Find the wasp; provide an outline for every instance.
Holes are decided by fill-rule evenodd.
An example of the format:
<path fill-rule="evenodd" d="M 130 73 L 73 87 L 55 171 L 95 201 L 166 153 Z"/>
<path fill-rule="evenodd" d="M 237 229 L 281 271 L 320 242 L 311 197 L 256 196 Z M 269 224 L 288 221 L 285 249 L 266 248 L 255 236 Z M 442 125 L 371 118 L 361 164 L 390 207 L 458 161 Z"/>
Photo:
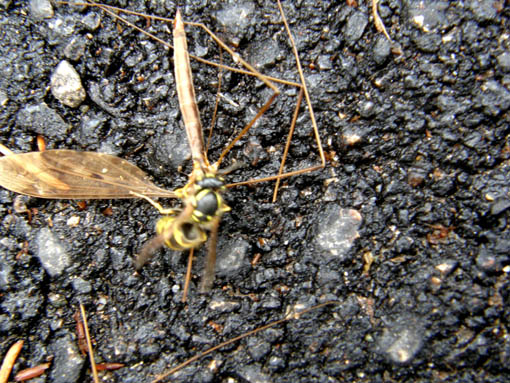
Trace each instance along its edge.
<path fill-rule="evenodd" d="M 174 67 L 179 104 L 192 157 L 193 169 L 185 186 L 172 191 L 163 189 L 154 184 L 142 170 L 125 160 L 115 156 L 94 152 L 82 152 L 62 149 L 16 154 L 0 143 L 0 152 L 5 156 L 0 158 L 0 185 L 14 192 L 40 198 L 61 199 L 94 199 L 143 198 L 153 205 L 163 216 L 156 224 L 157 235 L 146 243 L 135 261 L 135 268 L 140 269 L 158 249 L 165 245 L 175 250 L 190 250 L 189 275 L 193 250 L 209 240 L 209 249 L 200 286 L 200 292 L 209 292 L 214 280 L 217 234 L 222 215 L 231 210 L 222 196 L 228 187 L 275 180 L 274 201 L 278 190 L 279 181 L 283 178 L 320 169 L 325 166 L 325 158 L 297 50 L 279 0 L 278 6 L 294 52 L 301 83 L 279 80 L 262 74 L 233 51 L 202 24 L 188 23 L 202 28 L 245 69 L 227 68 L 257 77 L 274 92 L 252 119 L 222 152 L 217 161 L 211 164 L 208 160 L 192 78 L 190 62 L 183 20 L 178 10 L 173 25 Z M 229 170 L 219 169 L 224 157 L 266 111 L 280 92 L 273 82 L 279 82 L 296 86 L 299 90 L 296 106 L 278 174 L 271 176 L 227 185 L 223 177 Z M 321 162 L 317 165 L 288 172 L 284 171 L 285 161 L 303 97 L 306 99 Z M 154 200 L 159 197 L 180 199 L 180 207 L 164 208 Z M 99 7 L 119 19 L 115 12 L 121 9 L 95 3 L 86 4 Z M 185 300 L 189 277 L 187 277 L 183 298 Z"/>

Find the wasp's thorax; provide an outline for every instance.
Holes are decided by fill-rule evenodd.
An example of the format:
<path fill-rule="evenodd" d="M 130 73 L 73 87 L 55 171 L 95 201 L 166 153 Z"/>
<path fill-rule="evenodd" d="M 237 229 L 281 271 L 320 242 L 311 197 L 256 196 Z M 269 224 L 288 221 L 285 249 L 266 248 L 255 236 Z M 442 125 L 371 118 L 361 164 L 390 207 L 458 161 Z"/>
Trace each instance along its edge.
<path fill-rule="evenodd" d="M 222 194 L 226 189 L 223 178 L 212 173 L 199 173 L 194 180 L 194 182 L 190 182 L 184 187 L 175 192 L 183 201 L 185 205 L 191 204 L 194 208 L 191 216 L 193 221 L 199 224 L 202 228 L 209 229 L 209 224 L 213 219 L 220 218 L 226 212 L 231 210 L 224 200 Z"/>
<path fill-rule="evenodd" d="M 156 226 L 156 230 L 158 234 L 165 233 L 172 233 L 164 243 L 173 250 L 183 250 L 198 247 L 208 239 L 205 230 L 210 230 L 215 221 L 219 220 L 224 213 L 231 210 L 224 200 L 222 194 L 226 188 L 223 178 L 212 173 L 195 172 L 194 177 L 182 188 L 175 190 L 176 195 L 182 200 L 185 207 L 184 210 L 188 210 L 191 214 L 183 214 L 182 210 L 176 209 L 173 214 L 166 215 L 159 220 Z"/>

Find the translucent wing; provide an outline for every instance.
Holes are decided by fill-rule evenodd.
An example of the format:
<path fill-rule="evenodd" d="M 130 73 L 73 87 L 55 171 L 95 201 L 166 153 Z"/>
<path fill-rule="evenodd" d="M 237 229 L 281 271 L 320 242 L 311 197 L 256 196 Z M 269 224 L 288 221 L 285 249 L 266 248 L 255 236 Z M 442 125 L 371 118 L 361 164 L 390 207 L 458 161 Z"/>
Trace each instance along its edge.
<path fill-rule="evenodd" d="M 33 152 L 18 154 L 11 154 L 0 158 L 0 185 L 7 189 L 18 193 L 42 198 L 55 199 L 101 199 L 138 198 L 129 192 L 135 192 L 150 197 L 159 197 L 176 198 L 175 193 L 158 187 L 150 181 L 148 176 L 140 169 L 127 161 L 115 156 L 94 152 L 81 152 L 70 150 L 48 150 L 43 152 Z"/>

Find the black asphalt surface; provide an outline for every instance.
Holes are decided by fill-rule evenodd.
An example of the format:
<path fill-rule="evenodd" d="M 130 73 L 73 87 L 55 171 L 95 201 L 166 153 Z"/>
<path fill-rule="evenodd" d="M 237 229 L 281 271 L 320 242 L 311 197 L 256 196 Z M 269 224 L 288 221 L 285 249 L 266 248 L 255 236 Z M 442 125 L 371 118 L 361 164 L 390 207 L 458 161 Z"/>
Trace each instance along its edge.
<path fill-rule="evenodd" d="M 277 202 L 272 203 L 273 182 L 230 188 L 224 198 L 232 209 L 222 220 L 219 236 L 217 273 L 212 293 L 200 296 L 197 289 L 206 248 L 198 250 L 187 304 L 180 303 L 187 255 L 162 249 L 140 273 L 134 272 L 133 257 L 152 236 L 159 213 L 144 200 L 98 200 L 80 206 L 74 201 L 30 198 L 0 189 L 0 355 L 19 339 L 26 341 L 14 371 L 53 359 L 51 368 L 35 382 L 92 382 L 87 358 L 78 352 L 74 316 L 80 302 L 86 307 L 98 361 L 124 363 L 124 369 L 101 373 L 101 382 L 150 382 L 155 376 L 218 343 L 285 316 L 287 312 L 330 300 L 338 302 L 228 346 L 178 371 L 172 382 L 504 382 L 510 379 L 509 305 L 510 131 L 510 7 L 502 0 L 433 1 L 382 0 L 378 9 L 393 42 L 376 30 L 370 2 L 284 2 L 284 8 L 299 50 L 327 161 L 325 169 L 283 180 Z M 41 1 L 20 2 L 4 0 L 0 2 L 0 142 L 15 152 L 37 151 L 36 136 L 43 135 L 48 148 L 106 152 L 124 158 L 144 170 L 157 185 L 172 190 L 185 185 L 191 164 L 175 91 L 172 51 L 95 9 L 53 4 L 53 17 Z M 298 82 L 297 68 L 274 1 L 217 2 L 191 1 L 179 5 L 186 21 L 202 22 L 266 75 Z M 246 166 L 225 176 L 230 183 L 276 174 L 298 94 L 292 86 L 279 86 L 282 92 L 271 109 L 225 159 L 223 167 L 242 160 Z M 268 89 L 248 76 L 223 71 L 218 117 L 208 155 L 213 161 L 272 94 Z M 65 106 L 50 93 L 50 79 L 60 61 L 68 60 L 78 73 L 88 97 L 77 109 Z M 302 107 L 288 158 L 288 169 L 299 169 L 319 163 L 307 108 Z M 193 62 L 194 81 L 203 124 L 209 127 L 216 97 L 218 70 Z M 154 1 L 119 1 L 116 5 L 145 13 L 173 17 L 177 8 L 173 2 Z M 192 54 L 218 61 L 218 49 L 204 34 L 188 26 L 188 45 Z M 131 18 L 170 42 L 170 24 Z M 175 201 L 160 200 L 167 207 Z"/>

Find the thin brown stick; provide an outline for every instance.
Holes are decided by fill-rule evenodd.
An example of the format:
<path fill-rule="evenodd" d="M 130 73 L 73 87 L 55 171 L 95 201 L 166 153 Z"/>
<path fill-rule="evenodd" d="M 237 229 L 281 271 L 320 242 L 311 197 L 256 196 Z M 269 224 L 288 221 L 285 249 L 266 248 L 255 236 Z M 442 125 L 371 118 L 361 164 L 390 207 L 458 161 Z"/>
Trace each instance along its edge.
<path fill-rule="evenodd" d="M 215 102 L 215 106 L 213 112 L 209 129 L 209 132 L 206 144 L 205 151 L 206 156 L 207 156 L 208 150 L 211 142 L 213 130 L 216 122 L 217 114 L 219 106 L 219 101 L 221 90 L 222 80 L 222 76 L 223 68 L 220 67 L 218 71 L 218 82 L 217 93 Z M 222 51 L 220 48 L 219 53 L 220 59 L 220 63 L 222 63 L 223 59 Z"/>
<path fill-rule="evenodd" d="M 12 345 L 5 356 L 0 370 L 0 383 L 7 383 L 9 377 L 15 362 L 22 348 L 24 341 L 20 340 Z"/>
<path fill-rule="evenodd" d="M 301 316 L 311 311 L 333 304 L 339 304 L 342 302 L 336 301 L 328 301 L 295 313 L 292 315 L 288 315 L 284 318 L 275 321 L 228 340 L 210 348 L 203 352 L 190 358 L 189 359 L 154 379 L 151 383 L 157 383 L 162 381 L 166 378 L 190 364 L 223 347 L 255 334 L 264 330 L 293 319 L 297 319 Z"/>
<path fill-rule="evenodd" d="M 216 162 L 217 166 L 221 163 L 223 159 L 232 148 L 251 128 L 255 123 L 267 110 L 271 105 L 275 98 L 279 95 L 279 91 L 274 93 L 270 98 L 258 112 L 254 118 L 248 123 L 238 135 L 237 137 L 232 140 L 229 144 L 222 152 L 219 158 Z"/>
<path fill-rule="evenodd" d="M 235 52 L 229 47 L 212 32 L 208 27 L 201 23 L 189 22 L 186 24 L 193 26 L 199 27 L 203 29 L 220 47 L 229 53 L 234 61 L 241 63 L 243 67 L 250 71 L 251 75 L 256 77 L 260 80 L 274 92 L 277 93 L 279 92 L 277 87 L 272 83 L 268 76 L 262 74 L 249 63 L 242 58 L 239 54 Z"/>
<path fill-rule="evenodd" d="M 88 325 L 85 310 L 83 304 L 80 303 L 80 309 L 83 322 L 84 326 L 86 339 L 87 341 L 89 357 L 90 362 L 94 381 L 94 383 L 99 383 L 99 382 L 94 355 L 91 339 L 90 337 Z"/>
<path fill-rule="evenodd" d="M 181 303 L 185 303 L 187 299 L 187 294 L 189 289 L 189 285 L 191 278 L 191 274 L 193 261 L 194 251 L 194 247 L 189 250 L 187 269 L 185 277 L 185 281 L 183 289 L 183 295 L 181 299 Z"/>
<path fill-rule="evenodd" d="M 276 180 L 286 178 L 322 169 L 326 166 L 318 163 L 318 165 L 312 166 L 304 169 L 300 169 L 293 171 L 287 172 L 280 175 L 269 176 L 261 178 L 253 179 L 248 180 L 229 184 L 226 185 L 227 188 L 244 185 L 250 185 L 258 183 Z"/>
<path fill-rule="evenodd" d="M 201 293 L 206 293 L 210 291 L 212 287 L 214 280 L 216 260 L 216 252 L 218 232 L 220 220 L 219 218 L 215 218 L 211 228 L 210 233 L 208 247 L 208 252 L 200 285 L 199 289 Z"/>
<path fill-rule="evenodd" d="M 301 63 L 295 42 L 289 26 L 280 0 L 277 1 L 277 2 L 283 22 L 289 38 L 296 61 L 296 63 L 300 79 L 305 98 L 308 108 L 317 145 L 321 162 L 320 165 L 302 169 L 297 172 L 291 172 L 280 174 L 278 179 L 289 177 L 294 175 L 301 174 L 324 168 L 326 163 L 325 157 L 322 146 L 319 131 L 317 126 L 314 112 L 302 68 Z"/>
<path fill-rule="evenodd" d="M 303 96 L 303 88 L 301 88 L 298 97 L 297 105 L 294 112 L 289 133 L 288 133 L 283 155 L 279 170 L 278 175 L 282 175 L 284 170 L 285 164 L 289 149 L 292 139 L 295 128 L 296 123 L 299 113 L 299 108 L 301 104 Z M 273 196 L 273 202 L 276 202 L 277 194 L 281 180 L 279 177 L 276 181 Z"/>

